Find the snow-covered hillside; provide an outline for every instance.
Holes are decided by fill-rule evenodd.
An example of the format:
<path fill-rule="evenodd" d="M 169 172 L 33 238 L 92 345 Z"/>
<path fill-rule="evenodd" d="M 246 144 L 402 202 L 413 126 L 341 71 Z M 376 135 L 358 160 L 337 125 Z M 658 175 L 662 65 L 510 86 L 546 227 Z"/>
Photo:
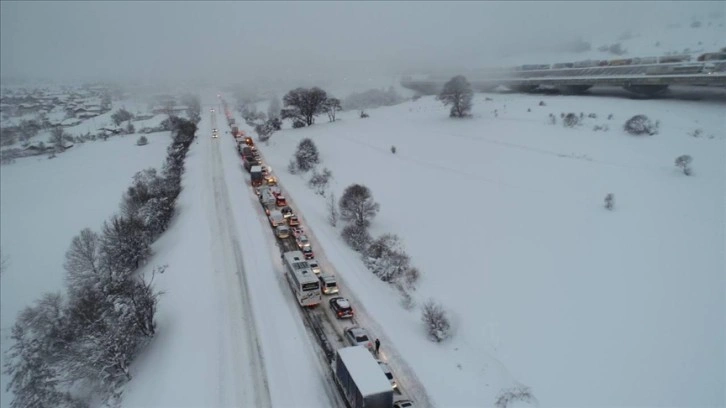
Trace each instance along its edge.
<path fill-rule="evenodd" d="M 438 406 L 492 406 L 501 389 L 520 383 L 530 387 L 542 406 L 723 406 L 725 378 L 724 291 L 724 218 L 726 167 L 723 103 L 516 95 L 476 95 L 473 119 L 448 119 L 448 110 L 429 96 L 393 107 L 370 110 L 370 119 L 360 119 L 355 112 L 341 114 L 339 121 L 327 124 L 322 116 L 314 127 L 277 132 L 262 150 L 310 226 L 336 273 L 374 320 L 386 350 L 387 344 L 409 364 Z M 452 339 L 438 346 L 426 340 L 418 311 L 408 312 L 399 306 L 397 294 L 366 270 L 356 253 L 344 246 L 337 229 L 327 225 L 325 201 L 306 187 L 307 178 L 284 171 L 300 139 L 310 137 L 319 147 L 323 166 L 333 171 L 335 195 L 353 182 L 368 185 L 382 208 L 371 226 L 371 234 L 398 233 L 423 276 L 414 297 L 420 303 L 433 297 L 449 310 L 456 330 Z M 639 112 L 661 122 L 658 136 L 630 137 L 621 130 L 625 120 Z M 584 125 L 572 129 L 561 126 L 560 112 L 585 113 Z M 675 157 L 689 153 L 693 158 L 694 176 L 687 177 L 674 166 Z M 615 211 L 602 208 L 607 193 L 615 194 Z M 592 131 L 594 125 L 608 125 L 609 131 Z M 548 114 L 555 114 L 558 124 L 550 125 Z M 688 135 L 701 128 L 699 138 Z"/>
<path fill-rule="evenodd" d="M 8 266 L 0 279 L 0 319 L 2 354 L 10 345 L 10 330 L 18 313 L 45 293 L 63 291 L 65 273 L 63 269 L 64 257 L 73 237 L 86 227 L 98 231 L 105 220 L 117 211 L 122 194 L 129 185 L 135 173 L 149 167 L 160 167 L 166 154 L 166 149 L 170 142 L 169 132 L 148 134 L 149 145 L 137 146 L 135 136 L 115 137 L 107 140 L 80 144 L 50 160 L 43 156 L 19 159 L 15 163 L 2 166 L 0 176 L 0 238 L 3 257 L 8 257 Z M 6 391 L 7 378 L 3 373 L 0 406 L 8 407 L 11 397 Z"/>

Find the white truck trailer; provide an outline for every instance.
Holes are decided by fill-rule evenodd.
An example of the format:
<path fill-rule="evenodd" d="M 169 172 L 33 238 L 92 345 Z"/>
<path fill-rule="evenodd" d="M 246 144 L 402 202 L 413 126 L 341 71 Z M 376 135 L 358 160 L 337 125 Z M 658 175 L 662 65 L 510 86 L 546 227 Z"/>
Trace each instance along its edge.
<path fill-rule="evenodd" d="M 393 404 L 393 390 L 389 381 L 370 352 L 362 346 L 343 347 L 336 351 L 335 358 L 331 364 L 335 380 L 338 385 L 350 408 L 391 408 Z"/>

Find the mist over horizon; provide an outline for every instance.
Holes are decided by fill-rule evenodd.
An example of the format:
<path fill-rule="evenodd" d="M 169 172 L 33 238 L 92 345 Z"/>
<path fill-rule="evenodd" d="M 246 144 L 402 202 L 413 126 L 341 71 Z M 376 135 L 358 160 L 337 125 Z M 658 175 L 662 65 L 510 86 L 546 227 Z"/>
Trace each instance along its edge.
<path fill-rule="evenodd" d="M 312 2 L 154 2 L 22 2 L 2 1 L 1 5 L 1 67 L 3 83 L 22 81 L 70 82 L 85 81 L 110 81 L 130 83 L 189 83 L 198 84 L 245 83 L 261 85 L 328 84 L 354 80 L 363 83 L 374 78 L 388 78 L 407 72 L 439 70 L 463 70 L 498 64 L 501 58 L 561 50 L 578 41 L 590 42 L 597 47 L 596 39 L 604 34 L 614 38 L 625 32 L 644 33 L 677 22 L 684 24 L 723 12 L 718 2 L 644 2 L 632 3 L 598 2 L 571 3 L 567 2 L 392 2 L 388 3 Z"/>

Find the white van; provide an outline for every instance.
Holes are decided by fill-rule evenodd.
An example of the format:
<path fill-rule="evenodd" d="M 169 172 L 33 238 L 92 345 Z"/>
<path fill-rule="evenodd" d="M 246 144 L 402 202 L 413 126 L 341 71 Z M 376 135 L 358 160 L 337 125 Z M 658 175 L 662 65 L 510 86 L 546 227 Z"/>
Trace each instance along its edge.
<path fill-rule="evenodd" d="M 278 238 L 283 239 L 288 238 L 290 235 L 290 228 L 286 225 L 282 225 L 277 227 L 276 226 L 275 232 Z"/>
<path fill-rule="evenodd" d="M 285 219 L 281 212 L 278 210 L 273 210 L 272 212 L 271 210 L 269 217 L 268 217 L 271 224 L 273 228 L 284 225 L 286 225 Z"/>
<path fill-rule="evenodd" d="M 335 278 L 333 274 L 327 273 L 321 273 L 318 278 L 321 284 L 321 288 L 323 293 L 327 295 L 337 294 L 338 290 L 337 283 Z"/>

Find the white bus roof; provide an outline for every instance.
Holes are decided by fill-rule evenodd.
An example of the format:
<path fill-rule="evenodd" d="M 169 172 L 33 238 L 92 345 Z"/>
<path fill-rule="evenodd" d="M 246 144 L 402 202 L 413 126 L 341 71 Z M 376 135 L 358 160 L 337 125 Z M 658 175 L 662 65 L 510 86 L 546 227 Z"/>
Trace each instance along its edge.
<path fill-rule="evenodd" d="M 339 357 L 343 362 L 361 394 L 365 396 L 377 394 L 391 391 L 391 384 L 369 351 L 362 346 L 354 346 L 338 349 L 337 352 Z"/>
<path fill-rule="evenodd" d="M 292 267 L 296 276 L 301 284 L 308 283 L 318 282 L 318 279 L 310 268 L 301 251 L 290 251 L 284 253 L 283 257 L 286 263 Z"/>

